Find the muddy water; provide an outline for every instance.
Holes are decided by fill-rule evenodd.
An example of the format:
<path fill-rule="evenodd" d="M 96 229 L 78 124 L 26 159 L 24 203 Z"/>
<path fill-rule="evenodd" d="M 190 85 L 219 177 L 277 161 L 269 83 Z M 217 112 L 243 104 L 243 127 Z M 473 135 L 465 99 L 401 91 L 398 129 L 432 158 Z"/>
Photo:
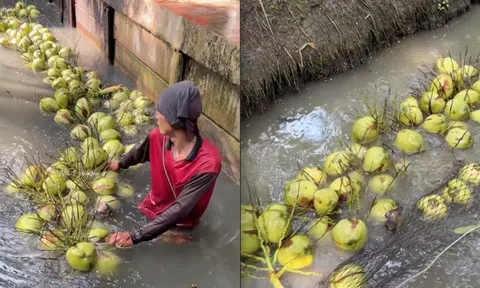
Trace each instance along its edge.
<path fill-rule="evenodd" d="M 73 275 L 63 260 L 45 259 L 53 256 L 40 253 L 36 248 L 38 238 L 21 235 L 12 229 L 20 214 L 33 210 L 27 204 L 0 193 L 0 214 L 2 218 L 0 225 L 0 287 L 190 287 L 193 283 L 200 287 L 238 287 L 239 279 L 239 240 L 237 228 L 238 218 L 238 203 L 239 187 L 224 174 L 220 175 L 212 201 L 199 226 L 193 233 L 191 242 L 182 245 L 168 244 L 160 242 L 144 243 L 131 249 L 117 249 L 116 252 L 124 259 L 117 276 L 110 279 L 98 279 L 90 275 Z M 0 48 L 0 165 L 17 166 L 10 163 L 25 164 L 23 160 L 24 155 L 36 155 L 46 161 L 50 160 L 48 154 L 68 137 L 68 132 L 54 123 L 52 115 L 41 115 L 38 106 L 37 95 L 50 95 L 54 92 L 42 81 L 42 77 L 24 69 L 16 52 Z M 81 55 L 80 64 L 88 69 L 95 67 L 104 82 L 112 84 L 122 84 L 134 90 L 133 84 L 126 77 L 104 61 L 99 51 L 75 30 L 70 28 L 62 28 L 59 24 L 59 12 L 52 6 L 41 3 L 37 5 L 47 5 L 41 10 L 48 11 L 48 18 L 42 19 L 42 24 L 49 27 L 62 44 L 77 48 Z M 133 184 L 135 191 L 135 198 L 124 202 L 122 210 L 110 220 L 106 222 L 113 231 L 128 231 L 145 222 L 136 208 L 136 204 L 144 198 L 149 188 L 149 168 L 146 164 L 138 168 L 121 172 L 121 180 Z M 142 138 L 138 139 L 128 141 L 134 143 Z M 143 134 L 148 133 L 146 128 Z"/>
<path fill-rule="evenodd" d="M 321 165 L 328 154 L 339 148 L 338 139 L 349 140 L 354 110 L 362 107 L 361 94 L 367 92 L 372 100 L 380 101 L 388 97 L 390 88 L 393 94 L 408 95 L 409 87 L 423 77 L 419 70 L 424 64 L 432 67 L 438 57 L 449 52 L 455 56 L 464 52 L 467 45 L 469 54 L 476 57 L 480 50 L 480 7 L 474 6 L 471 11 L 440 29 L 422 32 L 401 40 L 390 48 L 374 55 L 365 65 L 327 80 L 308 84 L 298 93 L 286 96 L 279 100 L 269 112 L 242 122 L 242 161 L 241 166 L 242 186 L 248 183 L 254 187 L 264 202 L 277 201 L 282 199 L 282 185 L 294 177 L 298 173 L 297 160 L 302 166 Z M 427 148 L 426 152 L 411 158 L 413 162 L 409 175 L 402 179 L 397 190 L 390 195 L 404 205 L 442 182 L 451 169 L 454 159 L 468 159 L 468 161 L 480 161 L 480 153 L 478 148 L 480 125 L 469 123 L 476 143 L 474 147 L 466 151 L 451 153 L 447 152 L 444 142 L 441 138 L 428 135 L 420 131 L 425 137 Z M 479 238 L 471 237 L 440 258 L 430 271 L 424 274 L 413 283 L 403 287 L 480 287 L 480 273 L 475 269 L 480 263 L 478 257 L 480 242 Z M 330 239 L 330 235 L 326 234 L 316 247 L 315 260 L 311 269 L 320 273 L 328 273 L 351 255 L 334 247 Z M 285 282 L 293 287 L 312 287 L 318 278 L 293 275 L 286 275 Z M 382 239 L 384 232 L 376 227 L 371 227 L 370 238 Z M 265 282 L 257 281 L 249 281 L 245 287 L 265 287 Z M 242 189 L 242 201 L 248 202 L 247 193 Z M 394 138 L 386 136 L 385 141 L 390 144 Z"/>

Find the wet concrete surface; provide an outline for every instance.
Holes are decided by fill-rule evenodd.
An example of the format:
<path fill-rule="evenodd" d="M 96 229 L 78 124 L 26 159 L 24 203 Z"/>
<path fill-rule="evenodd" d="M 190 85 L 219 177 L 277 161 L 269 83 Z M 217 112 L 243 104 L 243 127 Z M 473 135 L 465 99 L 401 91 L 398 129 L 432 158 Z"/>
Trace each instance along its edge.
<path fill-rule="evenodd" d="M 220 35 L 225 37 L 238 46 L 240 45 L 240 2 L 237 0 L 190 0 L 182 1 L 160 0 L 154 0 L 160 5 L 182 16 L 186 19 Z"/>
<path fill-rule="evenodd" d="M 160 241 L 142 244 L 131 249 L 122 249 L 118 252 L 124 262 L 121 266 L 117 277 L 100 281 L 89 275 L 70 275 L 64 261 L 49 261 L 36 258 L 36 251 L 31 246 L 33 239 L 25 241 L 24 236 L 14 231 L 13 227 L 17 218 L 21 215 L 20 206 L 27 210 L 26 203 L 18 203 L 0 193 L 0 213 L 2 220 L 0 228 L 0 262 L 6 269 L 0 269 L 0 287 L 190 287 L 193 283 L 200 287 L 219 287 L 224 288 L 239 287 L 239 240 L 238 233 L 240 188 L 223 173 L 219 177 L 212 201 L 204 216 L 200 225 L 193 233 L 193 241 L 182 245 L 165 244 Z M 53 90 L 42 82 L 43 75 L 37 75 L 23 68 L 17 53 L 4 48 L 0 48 L 0 150 L 0 161 L 16 158 L 21 159 L 25 153 L 44 155 L 52 149 L 52 142 L 62 141 L 66 134 L 53 120 L 52 115 L 43 116 L 38 109 L 38 95 L 53 95 Z M 37 3 L 42 13 L 46 13 L 47 17 L 43 17 L 38 21 L 50 29 L 61 44 L 77 48 L 80 54 L 79 62 L 81 66 L 98 71 L 103 82 L 110 85 L 121 84 L 131 89 L 135 88 L 130 80 L 115 68 L 107 63 L 101 51 L 97 48 L 75 29 L 60 26 L 60 10 L 46 1 Z M 135 199 L 125 204 L 122 210 L 111 220 L 110 227 L 116 231 L 128 231 L 143 223 L 143 218 L 136 208 L 136 204 L 144 198 L 149 189 L 149 170 L 147 164 L 140 168 L 125 171 L 121 177 L 133 186 L 136 194 Z M 14 1 L 0 1 L 1 6 L 11 6 Z"/>

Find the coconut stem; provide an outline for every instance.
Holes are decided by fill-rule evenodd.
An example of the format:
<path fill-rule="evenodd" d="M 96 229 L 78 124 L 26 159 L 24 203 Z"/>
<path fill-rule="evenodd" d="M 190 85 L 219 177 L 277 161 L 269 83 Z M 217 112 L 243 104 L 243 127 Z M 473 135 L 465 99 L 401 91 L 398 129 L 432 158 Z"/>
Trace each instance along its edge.
<path fill-rule="evenodd" d="M 242 251 L 241 256 L 250 258 L 263 263 L 266 264 L 266 260 L 265 259 L 258 256 L 253 255 L 245 253 L 243 253 Z"/>
<path fill-rule="evenodd" d="M 276 288 L 284 288 L 284 287 L 279 278 L 273 271 L 269 276 L 269 280 L 273 287 Z"/>

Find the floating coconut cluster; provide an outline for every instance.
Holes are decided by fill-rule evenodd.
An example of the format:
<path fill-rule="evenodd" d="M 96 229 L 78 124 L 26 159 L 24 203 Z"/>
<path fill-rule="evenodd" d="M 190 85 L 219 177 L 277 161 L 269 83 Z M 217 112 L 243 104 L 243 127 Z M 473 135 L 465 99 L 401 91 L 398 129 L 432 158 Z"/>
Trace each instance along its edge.
<path fill-rule="evenodd" d="M 34 72 L 46 75 L 43 81 L 54 89 L 54 96 L 40 99 L 39 108 L 45 113 L 53 115 L 54 121 L 70 130 L 70 136 L 75 144 L 64 149 L 52 163 L 28 163 L 22 174 L 12 176 L 11 182 L 4 188 L 6 192 L 28 198 L 37 211 L 20 216 L 15 226 L 18 231 L 40 235 L 39 247 L 43 250 L 65 253 L 66 260 L 71 267 L 80 271 L 95 271 L 102 275 L 112 275 L 120 262 L 120 258 L 113 252 L 100 249 L 105 245 L 96 245 L 104 240 L 110 234 L 108 228 L 97 220 L 99 215 L 106 216 L 121 208 L 121 199 L 133 197 L 133 189 L 131 185 L 118 181 L 118 173 L 107 170 L 109 161 L 116 160 L 133 148 L 135 144 L 123 145 L 122 138 L 137 136 L 139 127 L 151 124 L 152 117 L 149 109 L 153 102 L 138 90 L 133 91 L 121 86 L 104 87 L 96 71 L 88 71 L 75 65 L 75 56 L 69 47 L 62 47 L 48 29 L 39 24 L 30 21 L 40 15 L 34 5 L 26 6 L 21 2 L 17 2 L 15 7 L 1 10 L 0 30 L 6 36 L 0 40 L 1 45 L 18 51 L 27 68 L 31 68 Z"/>
<path fill-rule="evenodd" d="M 283 203 L 274 203 L 263 209 L 249 205 L 242 205 L 241 244 L 242 255 L 246 258 L 256 260 L 255 255 L 262 255 L 266 260 L 267 266 L 281 265 L 278 269 L 301 269 L 312 265 L 316 241 L 326 235 L 328 230 L 333 243 L 340 249 L 354 252 L 363 248 L 369 239 L 366 221 L 389 224 L 399 206 L 397 201 L 384 196 L 395 192 L 397 177 L 405 174 L 410 164 L 409 155 L 420 153 L 428 149 L 420 131 L 443 138 L 448 149 L 467 149 L 472 147 L 474 142 L 467 121 L 480 123 L 480 111 L 478 107 L 480 99 L 480 88 L 479 71 L 472 65 L 460 65 L 452 57 L 441 57 L 421 90 L 405 98 L 389 112 L 366 108 L 370 115 L 360 117 L 354 121 L 351 134 L 351 142 L 342 150 L 334 152 L 327 156 L 322 167 L 305 167 L 283 187 Z M 450 180 L 442 192 L 426 196 L 418 201 L 417 206 L 425 221 L 432 221 L 448 215 L 448 205 L 466 205 L 471 199 L 471 185 L 480 185 L 480 165 L 473 163 L 462 168 L 455 179 Z M 335 270 L 329 278 L 330 287 L 366 288 L 367 280 L 363 268 L 356 264 L 348 264 Z M 377 196 L 366 218 L 338 216 L 344 214 L 341 208 L 351 209 L 353 204 L 359 204 L 360 193 L 371 193 Z M 311 210 L 315 211 L 316 219 L 309 218 L 308 232 L 293 228 L 292 222 L 296 215 Z M 403 158 L 394 160 L 391 148 L 381 144 L 381 135 L 396 133 L 394 143 Z M 279 244 L 272 264 L 267 247 Z M 282 287 L 277 283 L 270 281 L 276 287 Z"/>

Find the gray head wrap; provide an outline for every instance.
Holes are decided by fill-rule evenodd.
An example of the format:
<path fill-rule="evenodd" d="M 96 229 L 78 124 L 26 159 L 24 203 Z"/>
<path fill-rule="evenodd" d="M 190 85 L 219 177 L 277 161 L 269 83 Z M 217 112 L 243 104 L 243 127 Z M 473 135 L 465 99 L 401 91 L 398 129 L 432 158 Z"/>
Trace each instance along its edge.
<path fill-rule="evenodd" d="M 181 81 L 170 86 L 161 94 L 157 96 L 156 107 L 157 111 L 161 113 L 172 127 L 186 131 L 189 139 L 193 139 L 194 136 L 198 134 L 197 120 L 201 114 L 202 110 L 199 88 L 193 85 L 193 83 L 189 81 Z"/>

